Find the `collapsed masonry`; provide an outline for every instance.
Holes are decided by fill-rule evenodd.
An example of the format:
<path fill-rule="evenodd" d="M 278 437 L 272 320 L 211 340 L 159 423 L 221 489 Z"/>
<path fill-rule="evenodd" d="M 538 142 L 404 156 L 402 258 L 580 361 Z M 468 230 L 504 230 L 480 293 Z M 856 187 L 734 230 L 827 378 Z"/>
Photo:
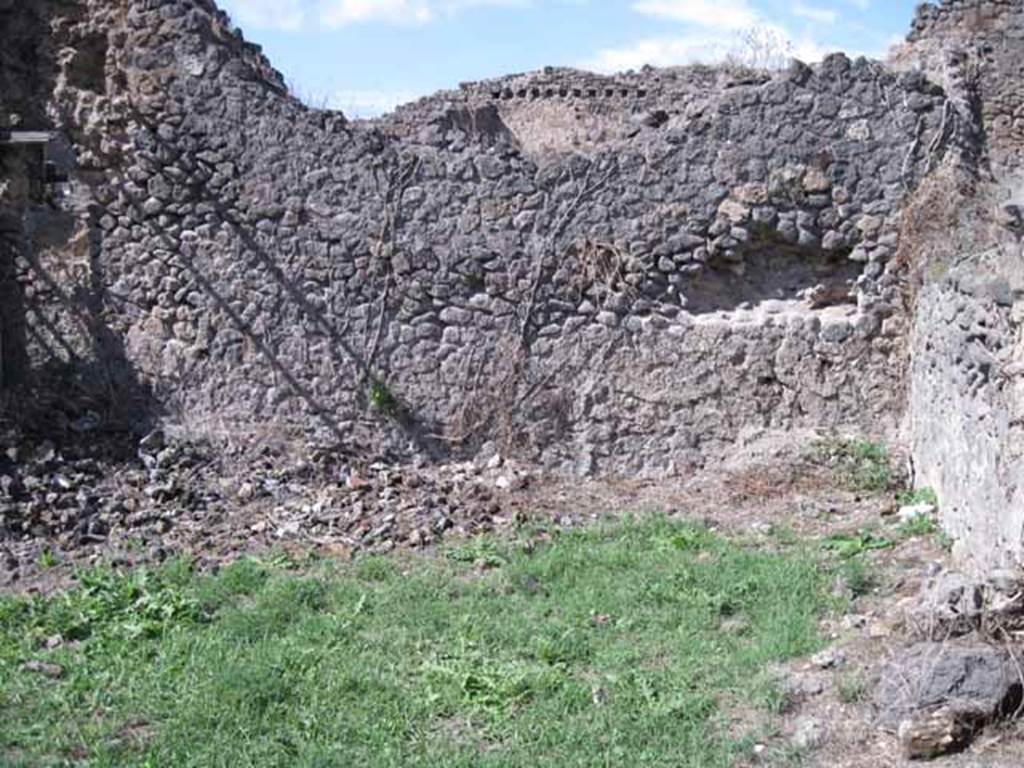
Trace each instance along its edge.
<path fill-rule="evenodd" d="M 436 457 L 498 450 L 569 472 L 672 474 L 727 454 L 737 443 L 770 433 L 811 428 L 855 428 L 910 442 L 920 478 L 940 491 L 947 524 L 979 567 L 1024 560 L 1024 354 L 1020 208 L 1024 112 L 1021 96 L 1024 0 L 961 0 L 921 8 L 907 44 L 892 65 L 837 55 L 775 74 L 697 67 L 605 77 L 558 69 L 470 85 L 422 100 L 378 121 L 350 122 L 340 113 L 307 109 L 287 93 L 281 77 L 209 0 L 0 0 L 0 129 L 55 132 L 45 156 L 69 183 L 42 187 L 35 160 L 0 143 L 4 393 L 10 414 L 54 430 L 86 413 L 107 424 L 143 430 L 162 419 L 230 433 L 266 429 L 298 438 Z"/>

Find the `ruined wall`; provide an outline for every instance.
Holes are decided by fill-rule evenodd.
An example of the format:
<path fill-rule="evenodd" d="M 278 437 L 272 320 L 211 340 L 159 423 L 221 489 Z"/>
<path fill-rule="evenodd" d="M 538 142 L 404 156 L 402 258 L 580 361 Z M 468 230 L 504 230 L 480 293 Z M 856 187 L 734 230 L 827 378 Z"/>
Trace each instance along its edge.
<path fill-rule="evenodd" d="M 55 130 L 47 153 L 71 182 L 39 186 L 24 155 L 0 146 L 0 239 L 5 416 L 53 429 L 80 421 L 141 429 L 161 419 L 214 435 L 280 434 L 292 439 L 345 444 L 358 451 L 445 456 L 497 449 L 570 471 L 668 473 L 723 455 L 738 442 L 770 430 L 851 426 L 870 431 L 890 431 L 903 414 L 920 483 L 939 490 L 945 523 L 979 568 L 1024 560 L 1024 255 L 1023 0 L 954 0 L 920 8 L 907 44 L 889 65 L 840 57 L 770 75 L 727 68 L 653 69 L 610 78 L 558 68 L 463 86 L 411 104 L 380 120 L 352 123 L 341 114 L 307 109 L 287 93 L 280 76 L 209 0 L 0 0 L 0 126 Z"/>
<path fill-rule="evenodd" d="M 923 212 L 942 225 L 918 232 L 920 283 L 913 338 L 908 425 L 919 481 L 940 491 L 944 524 L 957 539 L 960 552 L 981 570 L 1024 563 L 1024 254 L 1021 247 L 1024 156 L 1024 3 L 992 0 L 986 2 L 953 2 L 921 7 L 911 39 L 911 54 L 951 88 L 951 95 L 965 108 L 962 121 L 976 120 L 979 140 L 976 164 L 967 158 L 948 171 L 960 180 Z"/>
<path fill-rule="evenodd" d="M 578 70 L 550 67 L 539 71 L 462 84 L 457 91 L 442 92 L 419 102 L 399 108 L 397 118 L 389 118 L 389 122 L 414 124 L 440 101 L 452 106 L 492 106 L 500 115 L 501 121 L 514 136 L 519 149 L 538 160 L 565 152 L 589 154 L 632 140 L 646 127 L 661 127 L 674 116 L 698 114 L 725 89 L 745 85 L 765 84 L 771 77 L 763 73 L 696 66 L 683 68 L 655 69 L 648 67 L 639 72 L 605 76 Z"/>
<path fill-rule="evenodd" d="M 38 191 L 31 169 L 32 157 L 24 149 L 0 145 L 0 395 L 16 383 L 24 371 L 23 303 L 15 269 L 24 241 L 23 220 L 25 209 Z M 4 23 L 3 44 L 0 48 L 0 135 L 21 124 L 40 125 L 45 121 L 44 113 L 49 94 L 47 72 L 41 48 L 49 38 L 49 30 L 41 14 L 20 12 L 14 8 L 15 2 L 0 2 L 0 13 Z"/>
<path fill-rule="evenodd" d="M 25 358 L 24 323 L 24 302 L 16 271 L 24 240 L 22 223 L 26 204 L 30 201 L 33 195 L 32 153 L 20 148 L 0 148 L 0 391 L 6 391 L 19 384 L 28 366 Z"/>
<path fill-rule="evenodd" d="M 981 569 L 1019 565 L 1024 555 L 1024 347 L 1021 330 L 1024 325 L 1024 258 L 1018 239 L 981 253 L 973 253 L 933 277 L 922 293 L 917 317 L 911 383 L 912 446 L 920 483 L 935 488 L 941 496 L 943 523 L 958 542 L 960 552 Z"/>
<path fill-rule="evenodd" d="M 146 47 L 154 32 L 193 38 L 181 41 L 184 58 L 174 66 L 189 66 L 188 52 L 217 32 L 210 22 L 211 12 L 223 27 L 227 19 L 210 5 L 195 8 L 198 17 L 163 19 L 168 9 L 160 2 L 143 3 L 9 2 L 0 5 L 0 129 L 23 131 L 55 130 L 55 139 L 47 148 L 9 145 L 0 136 L 0 209 L 3 215 L 3 334 L 15 340 L 5 345 L 5 415 L 45 435 L 58 435 L 77 419 L 98 420 L 108 429 L 147 428 L 162 411 L 134 362 L 128 358 L 107 283 L 98 219 L 114 185 L 120 184 L 131 140 L 128 134 L 129 115 L 161 82 L 161 68 L 168 65 Z M 238 70 L 240 77 L 259 77 L 283 94 L 283 85 L 255 48 L 228 34 L 215 55 Z M 49 183 L 42 160 L 49 160 L 57 175 L 70 174 L 70 183 Z M 138 26 L 143 12 L 154 30 Z M 134 56 L 140 67 L 126 65 Z"/>
<path fill-rule="evenodd" d="M 902 407 L 902 301 L 892 260 L 901 201 L 942 158 L 953 136 L 940 89 L 915 73 L 897 76 L 875 63 L 838 56 L 772 76 L 700 70 L 640 74 L 616 97 L 609 80 L 577 90 L 578 73 L 547 72 L 519 79 L 512 97 L 488 83 L 419 102 L 382 121 L 350 124 L 338 113 L 310 111 L 285 93 L 279 76 L 209 2 L 47 2 L 39 1 L 3 13 L 39 12 L 60 42 L 45 120 L 70 143 L 72 181 L 58 209 L 38 212 L 21 281 L 32 286 L 30 356 L 37 371 L 55 358 L 135 407 L 133 418 L 160 416 L 222 431 L 268 428 L 357 445 L 447 454 L 488 443 L 567 470 L 666 472 L 719 455 L 738 439 L 772 428 L 857 425 L 878 430 L 894 424 Z M 538 103 L 590 99 L 589 113 L 614 111 L 621 126 L 575 151 L 535 140 L 542 121 L 523 111 L 518 92 Z"/>
<path fill-rule="evenodd" d="M 1019 169 L 1024 159 L 1024 92 L 1019 85 L 1024 75 L 1024 62 L 1020 55 L 1024 40 L 1024 10 L 1019 0 L 945 0 L 939 4 L 924 4 L 919 7 L 908 39 L 911 53 L 923 69 L 951 82 L 951 87 L 969 89 L 984 130 L 984 142 L 988 158 L 999 174 Z"/>

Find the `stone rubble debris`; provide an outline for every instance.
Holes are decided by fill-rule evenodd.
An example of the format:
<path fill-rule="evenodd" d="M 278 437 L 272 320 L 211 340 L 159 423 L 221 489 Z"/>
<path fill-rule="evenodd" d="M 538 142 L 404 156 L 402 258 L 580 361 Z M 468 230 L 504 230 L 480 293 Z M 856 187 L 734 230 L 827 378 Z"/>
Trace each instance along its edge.
<path fill-rule="evenodd" d="M 1018 640 L 1024 635 L 1024 575 L 1016 572 L 997 570 L 982 580 L 954 571 L 940 573 L 923 584 L 919 595 L 905 601 L 903 608 L 904 625 L 909 635 L 923 639 L 938 641 L 977 633 L 997 641 Z"/>
<path fill-rule="evenodd" d="M 39 552 L 52 550 L 55 557 L 93 550 L 115 550 L 138 541 L 146 542 L 140 558 L 162 560 L 179 552 L 207 553 L 220 559 L 229 552 L 286 542 L 381 553 L 399 546 L 426 547 L 451 536 L 463 537 L 513 526 L 519 513 L 514 496 L 530 485 L 531 472 L 510 462 L 475 464 L 471 462 L 419 465 L 387 459 L 368 461 L 324 452 L 305 462 L 284 461 L 270 453 L 260 461 L 244 460 L 245 480 L 233 482 L 236 467 L 231 458 L 210 447 L 186 442 L 156 430 L 139 440 L 133 456 L 114 457 L 116 450 L 103 451 L 102 441 L 71 441 L 61 449 L 46 441 L 33 446 L 22 441 L 15 463 L 9 450 L 0 461 L 0 583 L 13 583 L 38 567 Z M 248 536 L 238 537 L 238 529 L 248 530 Z"/>
<path fill-rule="evenodd" d="M 898 650 L 881 670 L 874 697 L 880 725 L 897 733 L 908 757 L 919 758 L 933 757 L 966 748 L 984 727 L 1001 719 L 1018 714 L 1024 699 L 1024 676 L 1016 659 L 1006 648 L 979 642 L 920 642 Z"/>

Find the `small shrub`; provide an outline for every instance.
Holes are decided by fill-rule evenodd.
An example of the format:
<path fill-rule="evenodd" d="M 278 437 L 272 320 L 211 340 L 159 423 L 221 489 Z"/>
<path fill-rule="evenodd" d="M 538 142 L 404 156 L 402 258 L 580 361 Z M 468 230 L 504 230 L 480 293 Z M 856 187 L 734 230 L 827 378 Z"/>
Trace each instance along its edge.
<path fill-rule="evenodd" d="M 489 568 L 496 568 L 505 565 L 508 561 L 506 554 L 502 552 L 495 540 L 487 537 L 479 537 L 454 547 L 447 552 L 447 557 L 455 562 L 470 563 L 474 565 Z"/>
<path fill-rule="evenodd" d="M 47 548 L 40 555 L 38 560 L 39 564 L 42 568 L 48 569 L 56 567 L 59 563 L 59 560 L 55 554 L 51 549 Z"/>
<path fill-rule="evenodd" d="M 894 482 L 894 473 L 888 450 L 883 444 L 865 439 L 830 438 L 816 442 L 813 447 L 816 458 L 834 469 L 839 483 L 844 487 L 857 492 L 880 494 L 890 490 Z"/>
<path fill-rule="evenodd" d="M 937 508 L 939 507 L 939 501 L 937 493 L 931 487 L 926 487 L 918 489 L 908 489 L 901 492 L 897 497 L 898 503 L 904 506 L 909 506 L 923 504 L 927 504 Z"/>
<path fill-rule="evenodd" d="M 838 574 L 845 583 L 851 597 L 856 599 L 870 593 L 879 586 L 879 580 L 876 571 L 866 567 L 863 560 L 852 558 L 843 561 L 838 568 Z"/>
<path fill-rule="evenodd" d="M 737 34 L 735 43 L 725 56 L 725 65 L 741 69 L 767 72 L 781 70 L 787 67 L 794 58 L 794 49 L 792 43 L 772 27 L 762 25 L 743 30 Z"/>
<path fill-rule="evenodd" d="M 849 704 L 854 704 L 864 699 L 868 686 L 864 678 L 859 673 L 849 673 L 842 676 L 838 682 L 838 692 L 840 700 L 844 703 Z"/>
<path fill-rule="evenodd" d="M 909 538 L 933 535 L 938 531 L 938 527 L 934 519 L 929 515 L 923 514 L 919 514 L 899 526 L 899 532 L 905 537 Z"/>
<path fill-rule="evenodd" d="M 375 381 L 371 386 L 370 399 L 372 406 L 377 410 L 388 415 L 392 415 L 398 411 L 399 405 L 397 398 L 387 385 L 383 382 L 379 381 Z"/>

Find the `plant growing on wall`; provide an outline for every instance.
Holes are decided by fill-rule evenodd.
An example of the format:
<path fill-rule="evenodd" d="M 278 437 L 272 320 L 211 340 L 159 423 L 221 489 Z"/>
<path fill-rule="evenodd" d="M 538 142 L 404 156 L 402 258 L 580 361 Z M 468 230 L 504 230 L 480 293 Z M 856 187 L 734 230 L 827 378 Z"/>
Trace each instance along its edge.
<path fill-rule="evenodd" d="M 374 409 L 386 415 L 393 415 L 397 413 L 399 409 L 399 401 L 387 384 L 381 381 L 374 381 L 371 386 L 370 393 L 370 402 Z"/>

